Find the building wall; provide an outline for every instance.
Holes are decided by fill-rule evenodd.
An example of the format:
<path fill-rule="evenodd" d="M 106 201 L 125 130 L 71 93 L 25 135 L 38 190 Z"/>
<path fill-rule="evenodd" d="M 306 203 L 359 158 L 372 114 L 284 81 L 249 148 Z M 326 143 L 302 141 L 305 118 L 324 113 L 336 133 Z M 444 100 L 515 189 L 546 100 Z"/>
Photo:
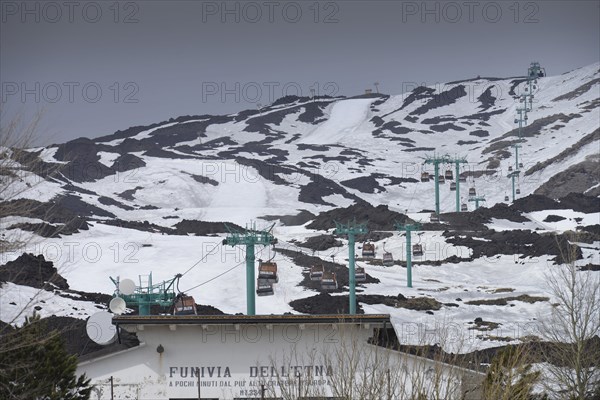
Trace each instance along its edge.
<path fill-rule="evenodd" d="M 389 393 L 394 399 L 411 398 L 421 386 L 426 394 L 442 393 L 449 398 L 459 398 L 463 370 L 371 345 L 366 342 L 373 334 L 373 329 L 347 324 L 290 324 L 269 326 L 262 324 L 244 324 L 240 325 L 182 325 L 174 326 L 162 325 L 146 326 L 136 332 L 143 345 L 138 348 L 81 363 L 77 373 L 87 373 L 97 387 L 91 399 L 110 399 L 110 377 L 113 377 L 114 399 L 198 399 L 198 386 L 202 398 L 232 399 L 237 398 L 260 398 L 263 384 L 266 397 L 277 396 L 296 399 L 299 392 L 304 396 L 313 396 L 363 398 L 385 398 Z M 165 350 L 161 353 L 157 352 L 159 345 Z"/>

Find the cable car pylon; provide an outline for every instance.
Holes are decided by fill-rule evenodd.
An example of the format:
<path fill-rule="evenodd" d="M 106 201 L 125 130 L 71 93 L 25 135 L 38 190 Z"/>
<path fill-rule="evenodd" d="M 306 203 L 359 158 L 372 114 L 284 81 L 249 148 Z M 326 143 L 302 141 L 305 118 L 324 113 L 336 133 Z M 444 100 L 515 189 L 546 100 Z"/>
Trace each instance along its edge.
<path fill-rule="evenodd" d="M 464 157 L 459 157 L 451 158 L 448 154 L 440 156 L 431 156 L 426 158 L 424 164 L 434 164 L 435 201 L 435 211 L 437 216 L 439 217 L 440 211 L 439 186 L 439 164 L 455 164 L 456 200 L 456 212 L 460 212 L 460 164 L 468 163 Z"/>
<path fill-rule="evenodd" d="M 357 224 L 356 221 L 350 222 L 345 225 L 334 221 L 336 226 L 334 233 L 336 235 L 347 235 L 348 239 L 349 253 L 349 287 L 350 291 L 349 298 L 349 314 L 356 314 L 356 286 L 355 263 L 355 241 L 356 235 L 363 234 L 367 234 L 368 230 L 365 224 Z"/>
<path fill-rule="evenodd" d="M 519 144 L 523 142 L 522 132 L 523 128 L 528 122 L 528 118 L 527 113 L 532 110 L 534 96 L 533 91 L 537 89 L 537 78 L 546 76 L 545 69 L 537 62 L 532 62 L 528 68 L 527 79 L 527 86 L 524 94 L 520 95 L 519 102 L 523 103 L 523 107 L 517 107 L 516 111 L 519 118 L 515 118 L 514 122 L 519 124 L 518 129 L 518 140 L 512 146 L 515 152 L 515 166 L 513 172 L 510 166 L 507 177 L 511 179 L 512 193 L 512 201 L 514 202 L 520 189 L 516 189 L 515 184 L 515 180 L 519 177 L 523 163 L 519 161 L 519 150 L 522 146 Z"/>
<path fill-rule="evenodd" d="M 473 197 L 469 197 L 468 201 L 471 202 L 475 202 L 475 209 L 478 209 L 479 207 L 479 203 L 481 202 L 485 202 L 486 200 L 484 196 L 471 196 Z"/>
<path fill-rule="evenodd" d="M 512 193 L 512 201 L 514 202 L 516 198 L 515 181 L 519 177 L 520 173 L 519 160 L 519 150 L 522 146 L 519 144 L 523 141 L 522 136 L 522 131 L 524 124 L 526 124 L 528 119 L 527 114 L 528 110 L 526 104 L 524 108 L 517 108 L 518 118 L 515 119 L 515 123 L 519 123 L 518 130 L 518 138 L 517 142 L 512 145 L 515 151 L 515 164 L 514 171 L 509 171 L 508 177 L 511 179 Z"/>
<path fill-rule="evenodd" d="M 406 233 L 406 249 L 407 271 L 407 287 L 412 288 L 412 256 L 411 252 L 412 248 L 411 243 L 411 232 L 422 229 L 420 223 L 408 224 L 398 224 L 398 223 L 393 226 L 397 231 Z"/>
<path fill-rule="evenodd" d="M 228 236 L 223 240 L 223 245 L 238 246 L 246 246 L 246 279 L 247 301 L 247 315 L 255 315 L 255 298 L 256 294 L 255 289 L 255 245 L 264 245 L 262 246 L 272 245 L 277 243 L 277 239 L 270 233 L 274 226 L 274 224 L 266 231 L 257 231 L 254 222 L 250 228 L 246 227 L 245 231 L 241 232 L 225 224 L 226 228 L 229 232 Z"/>
<path fill-rule="evenodd" d="M 461 212 L 460 197 L 460 164 L 468 163 L 467 162 L 465 158 L 459 158 L 457 157 L 452 161 L 455 165 L 455 169 L 456 195 L 456 212 Z"/>

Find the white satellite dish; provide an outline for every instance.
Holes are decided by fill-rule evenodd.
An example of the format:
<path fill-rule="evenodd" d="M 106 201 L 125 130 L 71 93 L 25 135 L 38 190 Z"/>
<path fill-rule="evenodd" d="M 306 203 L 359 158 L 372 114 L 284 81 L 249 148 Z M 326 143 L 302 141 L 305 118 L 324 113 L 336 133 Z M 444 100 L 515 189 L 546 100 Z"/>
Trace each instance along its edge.
<path fill-rule="evenodd" d="M 86 326 L 86 331 L 91 340 L 101 345 L 106 345 L 112 343 L 116 338 L 116 329 L 112 322 L 112 314 L 106 311 L 101 311 L 92 315 L 88 320 Z"/>
<path fill-rule="evenodd" d="M 111 312 L 117 315 L 123 314 L 125 312 L 126 308 L 126 303 L 123 299 L 119 297 L 116 297 L 111 300 L 109 304 L 109 308 Z"/>
<path fill-rule="evenodd" d="M 124 279 L 119 282 L 119 290 L 122 294 L 126 295 L 130 295 L 134 293 L 136 286 L 134 281 L 130 279 Z"/>

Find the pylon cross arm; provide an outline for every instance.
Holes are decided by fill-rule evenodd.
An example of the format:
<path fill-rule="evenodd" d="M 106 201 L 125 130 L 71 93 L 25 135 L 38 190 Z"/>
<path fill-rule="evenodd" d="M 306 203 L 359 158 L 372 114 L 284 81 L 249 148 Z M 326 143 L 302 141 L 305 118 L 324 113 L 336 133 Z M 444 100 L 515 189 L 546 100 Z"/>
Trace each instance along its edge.
<path fill-rule="evenodd" d="M 364 234 L 368 233 L 368 229 L 366 228 L 365 224 L 355 224 L 357 223 L 351 224 L 346 225 L 336 222 L 335 221 L 336 227 L 334 234 L 338 235 L 359 234 Z"/>

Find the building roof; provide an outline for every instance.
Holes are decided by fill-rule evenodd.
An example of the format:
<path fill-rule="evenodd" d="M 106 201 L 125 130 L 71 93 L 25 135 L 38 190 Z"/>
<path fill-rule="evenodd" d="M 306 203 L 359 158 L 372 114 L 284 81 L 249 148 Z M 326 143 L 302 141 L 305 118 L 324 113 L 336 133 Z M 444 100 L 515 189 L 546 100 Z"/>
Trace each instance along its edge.
<path fill-rule="evenodd" d="M 355 315 L 333 314 L 313 315 L 287 314 L 285 315 L 257 315 L 253 316 L 243 315 L 204 315 L 200 316 L 192 315 L 152 315 L 148 316 L 132 315 L 117 315 L 113 317 L 113 324 L 118 325 L 205 325 L 211 324 L 216 325 L 245 324 L 330 324 L 334 323 L 353 324 L 366 324 L 385 325 L 390 323 L 390 314 L 363 314 Z"/>

